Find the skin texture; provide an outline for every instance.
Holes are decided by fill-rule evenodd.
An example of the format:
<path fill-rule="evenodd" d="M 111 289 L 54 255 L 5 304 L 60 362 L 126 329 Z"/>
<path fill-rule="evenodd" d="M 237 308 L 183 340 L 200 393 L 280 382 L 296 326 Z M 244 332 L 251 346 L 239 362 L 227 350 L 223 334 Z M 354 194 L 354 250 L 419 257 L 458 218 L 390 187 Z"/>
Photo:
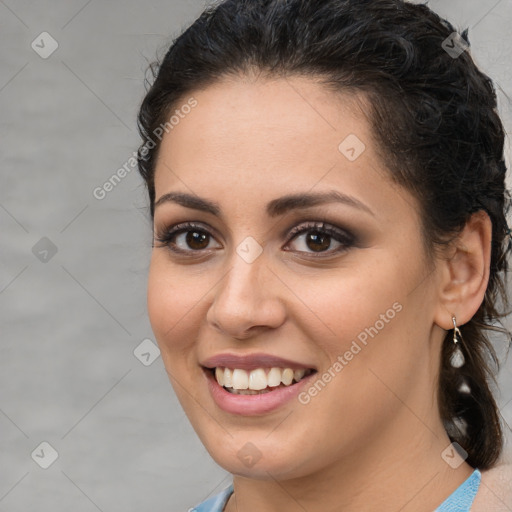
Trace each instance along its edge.
<path fill-rule="evenodd" d="M 470 320 L 481 302 L 487 285 L 490 250 L 490 220 L 485 214 L 475 214 L 455 244 L 431 265 L 426 260 L 417 201 L 406 190 L 392 183 L 379 155 L 364 110 L 364 98 L 330 92 L 311 79 L 298 77 L 271 80 L 242 77 L 223 80 L 194 94 L 198 104 L 162 141 L 155 177 L 156 199 L 170 192 L 187 192 L 219 203 L 221 217 L 168 202 L 156 206 L 154 224 L 157 238 L 179 222 L 196 221 L 210 236 L 199 251 L 186 243 L 186 233 L 175 236 L 174 243 L 188 253 L 178 256 L 157 239 L 152 254 L 148 287 L 148 313 L 170 381 L 195 431 L 215 461 L 234 475 L 235 492 L 227 504 L 225 511 L 350 511 L 375 510 L 432 511 L 470 475 L 473 469 L 465 463 L 453 470 L 440 455 L 451 443 L 440 421 L 437 405 L 437 378 L 441 345 L 455 313 L 459 326 Z M 208 391 L 200 362 L 215 354 L 229 352 L 248 354 L 262 352 L 297 361 L 325 372 L 361 332 L 373 325 L 397 302 L 402 308 L 306 406 L 295 400 L 270 413 L 248 417 L 226 413 L 217 407 Z M 268 202 L 286 194 L 335 190 L 356 198 L 374 213 L 339 203 L 329 203 L 268 218 L 265 209 Z M 308 221 L 325 222 L 354 233 L 356 241 L 349 247 L 329 237 L 324 252 L 309 239 L 314 228 L 291 239 L 289 230 Z M 262 254 L 250 265 L 236 253 L 237 246 L 250 235 L 264 248 Z M 355 134 L 367 147 L 352 163 L 337 148 L 349 134 Z M 236 454 L 249 441 L 262 453 L 256 465 L 248 468 Z"/>

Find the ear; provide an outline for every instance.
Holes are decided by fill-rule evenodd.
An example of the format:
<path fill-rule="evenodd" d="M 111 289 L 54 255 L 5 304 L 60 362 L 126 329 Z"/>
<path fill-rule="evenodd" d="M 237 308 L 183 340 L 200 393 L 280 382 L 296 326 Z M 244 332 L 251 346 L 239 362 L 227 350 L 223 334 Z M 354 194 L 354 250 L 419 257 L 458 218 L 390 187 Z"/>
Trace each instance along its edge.
<path fill-rule="evenodd" d="M 459 326 L 468 322 L 476 312 L 483 301 L 489 280 L 490 268 L 492 233 L 492 223 L 487 213 L 479 210 L 470 217 L 463 230 L 450 246 L 449 253 L 445 259 L 440 259 L 438 263 L 440 272 L 439 289 L 439 302 L 434 319 L 435 323 L 446 330 L 453 329 L 452 316 L 455 316 Z"/>

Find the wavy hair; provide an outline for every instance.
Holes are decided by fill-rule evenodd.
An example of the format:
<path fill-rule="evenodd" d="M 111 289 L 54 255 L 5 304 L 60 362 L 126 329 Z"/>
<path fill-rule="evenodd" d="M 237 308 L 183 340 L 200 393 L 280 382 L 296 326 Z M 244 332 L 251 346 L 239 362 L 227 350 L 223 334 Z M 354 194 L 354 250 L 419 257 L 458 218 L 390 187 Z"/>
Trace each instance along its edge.
<path fill-rule="evenodd" d="M 452 24 L 441 18 L 426 6 L 397 0 L 226 0 L 206 8 L 196 21 L 175 38 L 162 61 L 151 66 L 153 77 L 138 114 L 138 127 L 143 141 L 138 154 L 139 171 L 147 186 L 152 217 L 155 198 L 154 175 L 160 142 L 153 142 L 152 135 L 187 94 L 206 87 L 227 76 L 235 76 L 257 70 L 271 77 L 304 76 L 318 79 L 333 91 L 363 93 L 371 108 L 367 113 L 378 148 L 393 180 L 408 190 L 419 200 L 425 246 L 432 262 L 435 251 L 455 238 L 475 211 L 485 210 L 492 221 L 492 243 L 489 281 L 483 302 L 471 320 L 461 327 L 466 364 L 457 370 L 448 363 L 454 348 L 449 330 L 442 349 L 438 393 L 440 414 L 449 437 L 468 452 L 467 463 L 483 470 L 494 465 L 502 452 L 503 436 L 498 407 L 490 387 L 500 365 L 488 333 L 497 330 L 506 334 L 508 348 L 511 333 L 495 324 L 505 315 L 497 306 L 509 306 L 505 283 L 511 244 L 506 217 L 510 204 L 510 194 L 505 185 L 504 129 L 497 111 L 496 91 L 490 78 L 480 71 L 470 55 L 467 29 L 458 35 Z M 451 48 L 457 41 L 462 52 L 457 58 L 445 51 L 447 42 Z M 470 387 L 470 393 L 460 389 L 463 381 Z"/>

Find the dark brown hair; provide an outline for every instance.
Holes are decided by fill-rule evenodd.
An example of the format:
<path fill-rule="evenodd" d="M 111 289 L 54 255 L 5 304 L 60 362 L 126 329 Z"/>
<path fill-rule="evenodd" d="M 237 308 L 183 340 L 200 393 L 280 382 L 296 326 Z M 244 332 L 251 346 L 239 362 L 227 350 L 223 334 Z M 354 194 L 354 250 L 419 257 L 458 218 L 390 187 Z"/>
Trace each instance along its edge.
<path fill-rule="evenodd" d="M 138 124 L 143 143 L 139 149 L 139 170 L 147 185 L 152 217 L 154 213 L 154 170 L 160 144 L 153 136 L 185 95 L 206 87 L 227 76 L 237 76 L 255 69 L 274 77 L 297 75 L 319 79 L 333 90 L 362 92 L 370 101 L 369 117 L 375 138 L 393 179 L 416 196 L 421 206 L 425 242 L 430 254 L 455 238 L 474 212 L 485 210 L 492 221 L 492 249 L 489 281 L 483 302 L 473 318 L 461 328 L 466 364 L 457 370 L 448 361 L 454 349 L 450 330 L 443 346 L 438 391 L 441 417 L 449 436 L 468 452 L 468 464 L 481 469 L 490 468 L 502 452 L 503 439 L 499 413 L 490 385 L 500 364 L 487 334 L 490 330 L 505 333 L 509 347 L 511 333 L 495 325 L 502 316 L 497 305 L 508 306 L 505 281 L 511 244 L 506 214 L 510 206 L 510 194 L 505 187 L 504 131 L 497 109 L 496 93 L 491 79 L 479 70 L 470 56 L 467 30 L 458 35 L 452 25 L 425 6 L 396 0 L 227 0 L 205 9 L 197 20 L 174 40 L 161 63 L 152 66 L 153 80 L 140 108 Z M 459 389 L 464 381 L 470 386 L 470 394 Z M 449 52 L 449 48 L 460 49 L 460 56 Z"/>

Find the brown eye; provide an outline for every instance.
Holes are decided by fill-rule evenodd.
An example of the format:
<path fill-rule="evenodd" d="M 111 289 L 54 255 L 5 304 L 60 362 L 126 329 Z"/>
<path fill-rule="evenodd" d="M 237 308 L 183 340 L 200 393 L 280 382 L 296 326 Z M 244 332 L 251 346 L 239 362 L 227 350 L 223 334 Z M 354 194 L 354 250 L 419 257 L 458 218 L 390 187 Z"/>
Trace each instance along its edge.
<path fill-rule="evenodd" d="M 198 252 L 209 249 L 221 247 L 220 245 L 212 247 L 209 245 L 214 239 L 212 235 L 205 229 L 189 223 L 185 223 L 178 225 L 171 229 L 167 230 L 161 234 L 155 236 L 155 240 L 161 244 L 161 247 L 166 247 L 174 252 L 184 254 Z"/>
<path fill-rule="evenodd" d="M 302 252 L 313 255 L 326 253 L 326 255 L 342 252 L 354 245 L 355 241 L 355 237 L 344 230 L 322 223 L 310 223 L 310 224 L 299 226 L 292 230 L 292 237 L 289 243 L 293 242 L 296 245 L 295 252 Z M 334 242 L 335 247 L 331 248 Z"/>
<path fill-rule="evenodd" d="M 331 236 L 321 233 L 312 231 L 306 236 L 306 240 L 305 242 L 308 247 L 314 251 L 323 251 L 328 249 L 331 244 Z"/>
<path fill-rule="evenodd" d="M 209 236 L 207 233 L 196 231 L 186 231 L 185 243 L 191 248 L 197 250 L 205 249 L 208 245 L 209 240 Z"/>

